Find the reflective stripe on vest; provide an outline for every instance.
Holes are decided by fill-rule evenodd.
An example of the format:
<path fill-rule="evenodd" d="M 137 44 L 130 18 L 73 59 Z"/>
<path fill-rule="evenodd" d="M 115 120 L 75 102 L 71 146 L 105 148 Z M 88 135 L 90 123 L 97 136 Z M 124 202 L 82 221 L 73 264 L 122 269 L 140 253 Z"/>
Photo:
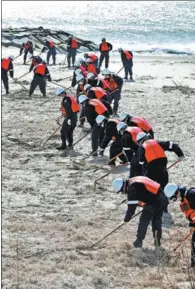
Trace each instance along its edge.
<path fill-rule="evenodd" d="M 9 58 L 5 58 L 2 60 L 1 67 L 7 71 L 9 67 L 11 60 Z"/>
<path fill-rule="evenodd" d="M 136 123 L 138 127 L 139 127 L 143 130 L 147 132 L 149 132 L 152 128 L 148 122 L 147 121 L 147 120 L 141 117 L 132 117 L 131 120 L 132 122 Z"/>
<path fill-rule="evenodd" d="M 132 56 L 128 51 L 124 51 L 124 53 L 126 57 L 127 60 L 129 60 L 133 57 Z"/>
<path fill-rule="evenodd" d="M 110 119 L 109 118 L 108 123 L 110 122 L 114 122 L 116 125 L 117 127 L 117 124 L 121 121 L 117 119 Z"/>
<path fill-rule="evenodd" d="M 194 224 L 195 222 L 195 210 L 191 209 L 191 208 L 188 201 L 186 197 L 184 197 L 183 201 L 180 202 L 180 206 L 187 219 L 193 222 Z"/>
<path fill-rule="evenodd" d="M 95 110 L 98 115 L 102 115 L 104 112 L 108 111 L 108 110 L 104 104 L 98 99 L 92 99 L 89 101 L 89 105 L 90 103 L 93 107 L 94 105 Z"/>
<path fill-rule="evenodd" d="M 71 108 L 72 112 L 79 112 L 80 108 L 76 101 L 77 100 L 73 97 L 75 96 L 65 96 L 68 97 L 71 101 Z M 65 116 L 67 115 L 66 111 L 63 105 L 61 108 L 62 115 L 63 114 Z M 63 104 L 63 101 L 62 102 Z"/>
<path fill-rule="evenodd" d="M 131 136 L 134 143 L 137 143 L 136 138 L 138 133 L 143 132 L 139 127 L 128 127 L 124 130 L 130 133 L 128 134 L 132 135 Z"/>
<path fill-rule="evenodd" d="M 88 55 L 92 62 L 96 61 L 97 60 L 97 56 L 95 54 L 89 53 Z"/>
<path fill-rule="evenodd" d="M 54 47 L 54 42 L 53 41 L 49 41 L 49 44 L 50 48 Z"/>
<path fill-rule="evenodd" d="M 161 158 L 166 158 L 166 157 L 165 153 L 163 149 L 158 143 L 156 140 L 148 140 L 143 143 L 143 146 L 145 150 L 145 157 L 148 163 L 154 160 Z"/>
<path fill-rule="evenodd" d="M 106 95 L 106 93 L 102 88 L 98 87 L 93 87 L 89 90 L 94 92 L 97 99 L 101 99 L 102 97 Z"/>
<path fill-rule="evenodd" d="M 73 38 L 71 42 L 71 48 L 75 48 L 73 49 L 77 48 L 77 43 L 76 39 Z"/>
<path fill-rule="evenodd" d="M 101 45 L 101 51 L 109 51 L 109 47 L 107 43 L 105 42 L 104 41 Z"/>
<path fill-rule="evenodd" d="M 109 87 L 110 91 L 113 91 L 117 89 L 118 85 L 114 80 L 113 78 L 108 79 L 110 80 L 106 80 L 107 83 Z"/>
<path fill-rule="evenodd" d="M 42 63 L 40 64 L 38 64 L 34 69 L 35 74 L 41 74 L 43 77 L 45 75 L 46 67 L 46 65 Z"/>
<path fill-rule="evenodd" d="M 148 192 L 152 193 L 156 195 L 157 194 L 160 187 L 160 184 L 152 180 L 147 177 L 141 176 L 136 176 L 138 177 L 134 177 L 129 179 L 129 183 L 130 185 L 134 183 L 142 183 L 144 185 Z"/>
<path fill-rule="evenodd" d="M 88 72 L 93 72 L 91 73 L 97 74 L 96 68 L 94 64 L 88 64 L 87 69 Z"/>

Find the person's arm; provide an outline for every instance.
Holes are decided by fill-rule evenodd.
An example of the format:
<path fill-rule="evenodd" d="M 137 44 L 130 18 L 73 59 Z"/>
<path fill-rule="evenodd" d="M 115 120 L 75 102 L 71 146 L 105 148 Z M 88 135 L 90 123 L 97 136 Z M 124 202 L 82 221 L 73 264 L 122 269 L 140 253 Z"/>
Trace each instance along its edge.
<path fill-rule="evenodd" d="M 101 149 L 105 149 L 110 141 L 112 140 L 112 130 L 110 126 L 108 125 L 106 128 L 104 137 L 102 142 L 100 146 Z"/>
<path fill-rule="evenodd" d="M 134 187 L 135 186 L 129 186 L 127 192 L 128 204 L 128 208 L 126 212 L 125 219 L 124 217 L 124 222 L 129 222 L 132 217 L 134 214 L 138 204 L 139 200 L 138 201 L 136 191 Z"/>
<path fill-rule="evenodd" d="M 137 153 L 137 158 L 139 163 L 141 164 L 146 163 L 145 152 L 144 148 L 141 146 L 139 146 Z"/>
<path fill-rule="evenodd" d="M 34 66 L 33 62 L 32 61 L 30 68 L 29 67 L 29 72 L 31 72 L 32 71 Z"/>
<path fill-rule="evenodd" d="M 20 56 L 22 54 L 24 47 L 24 43 L 23 43 L 20 49 Z"/>
<path fill-rule="evenodd" d="M 14 76 L 14 70 L 12 61 L 11 60 L 8 68 L 9 72 L 9 73 L 12 79 Z"/>
<path fill-rule="evenodd" d="M 112 44 L 111 44 L 107 42 L 107 43 L 109 47 L 109 51 L 111 51 L 113 48 Z"/>
<path fill-rule="evenodd" d="M 123 85 L 123 79 L 120 77 L 116 75 L 114 75 L 113 79 L 114 77 L 114 79 L 118 85 L 118 89 L 121 90 Z"/>
<path fill-rule="evenodd" d="M 161 147 L 166 151 L 170 151 L 175 153 L 178 157 L 184 157 L 184 154 L 180 147 L 177 144 L 170 141 L 164 141 L 166 142 L 160 141 L 158 142 Z"/>
<path fill-rule="evenodd" d="M 71 46 L 72 39 L 69 39 L 67 43 L 67 50 L 70 50 Z"/>
<path fill-rule="evenodd" d="M 46 65 L 46 71 L 45 71 L 48 81 L 51 81 L 51 78 L 50 73 Z"/>
<path fill-rule="evenodd" d="M 47 41 L 46 43 L 45 41 L 44 46 L 41 51 L 41 53 L 43 53 L 48 49 L 47 45 Z"/>
<path fill-rule="evenodd" d="M 63 101 L 63 105 L 66 111 L 66 113 L 68 120 L 70 120 L 72 115 L 71 104 L 71 100 L 67 97 L 65 97 Z"/>
<path fill-rule="evenodd" d="M 99 46 L 99 50 L 101 53 L 101 43 Z"/>

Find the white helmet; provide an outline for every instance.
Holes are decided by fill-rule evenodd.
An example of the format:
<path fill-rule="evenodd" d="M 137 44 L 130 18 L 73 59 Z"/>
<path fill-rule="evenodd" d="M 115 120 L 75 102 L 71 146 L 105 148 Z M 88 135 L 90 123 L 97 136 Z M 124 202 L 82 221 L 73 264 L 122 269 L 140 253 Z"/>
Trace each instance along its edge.
<path fill-rule="evenodd" d="M 95 77 L 95 74 L 91 72 L 89 72 L 87 76 L 87 79 L 91 79 L 89 78 Z"/>
<path fill-rule="evenodd" d="M 122 190 L 124 184 L 124 180 L 121 178 L 117 178 L 112 182 L 112 186 L 115 192 L 118 193 Z"/>
<path fill-rule="evenodd" d="M 88 57 L 85 61 L 86 63 L 90 63 L 91 61 L 90 57 L 89 59 Z"/>
<path fill-rule="evenodd" d="M 74 67 L 79 67 L 80 66 L 80 62 L 78 61 L 77 60 L 74 64 Z"/>
<path fill-rule="evenodd" d="M 78 97 L 79 104 L 81 104 L 89 98 L 85 95 L 83 94 Z"/>
<path fill-rule="evenodd" d="M 147 135 L 145 132 L 141 132 L 137 134 L 136 139 L 137 143 L 138 143 L 146 137 Z"/>
<path fill-rule="evenodd" d="M 164 191 L 164 192 L 168 199 L 169 198 L 170 198 L 174 196 L 177 191 L 179 187 L 179 186 L 173 183 L 169 183 L 165 186 Z"/>
<path fill-rule="evenodd" d="M 58 88 L 56 91 L 56 93 L 58 96 L 62 94 L 63 93 L 67 93 L 64 91 L 66 90 L 62 88 Z"/>
<path fill-rule="evenodd" d="M 81 72 L 82 74 L 82 70 L 80 69 L 76 69 L 75 72 L 76 75 L 80 74 Z"/>
<path fill-rule="evenodd" d="M 105 69 L 101 71 L 101 74 L 104 75 L 110 75 L 110 71 L 107 69 Z"/>
<path fill-rule="evenodd" d="M 125 112 L 119 114 L 119 119 L 120 121 L 124 121 L 128 116 L 131 116 L 127 113 L 123 113 Z"/>
<path fill-rule="evenodd" d="M 86 91 L 92 87 L 91 85 L 87 84 L 84 86 L 84 90 Z"/>
<path fill-rule="evenodd" d="M 106 117 L 102 115 L 98 115 L 96 118 L 96 122 L 99 126 L 106 118 Z"/>
<path fill-rule="evenodd" d="M 121 122 L 117 124 L 117 130 L 119 133 L 121 129 L 125 129 L 129 126 L 124 122 Z"/>
<path fill-rule="evenodd" d="M 15 57 L 12 55 L 11 54 L 8 58 L 12 59 L 13 61 Z"/>
<path fill-rule="evenodd" d="M 79 82 L 84 79 L 84 76 L 82 74 L 78 74 L 77 76 L 76 74 L 76 82 Z"/>

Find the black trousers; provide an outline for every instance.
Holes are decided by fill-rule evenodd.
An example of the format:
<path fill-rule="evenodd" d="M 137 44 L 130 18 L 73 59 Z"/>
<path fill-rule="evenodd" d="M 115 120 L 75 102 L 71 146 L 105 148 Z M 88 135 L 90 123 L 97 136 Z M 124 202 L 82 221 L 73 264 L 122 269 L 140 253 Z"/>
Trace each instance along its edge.
<path fill-rule="evenodd" d="M 44 97 L 46 94 L 46 82 L 44 77 L 42 76 L 36 75 L 35 74 L 31 83 L 29 94 L 30 97 L 33 93 L 36 87 L 39 85 L 40 90 Z"/>
<path fill-rule="evenodd" d="M 192 234 L 191 245 L 191 267 L 195 267 L 195 230 Z M 195 224 L 192 224 L 192 227 L 195 227 Z"/>
<path fill-rule="evenodd" d="M 117 113 L 119 105 L 119 102 L 121 98 L 121 91 L 119 90 L 111 94 L 112 98 L 111 102 L 114 101 L 113 108 L 113 112 L 114 114 Z"/>
<path fill-rule="evenodd" d="M 67 140 L 70 146 L 73 144 L 73 133 L 77 123 L 77 113 L 73 113 L 71 119 L 71 125 L 68 125 L 68 118 L 65 118 L 63 123 L 62 126 L 61 131 L 61 135 L 62 145 L 65 146 L 66 146 L 66 142 Z"/>
<path fill-rule="evenodd" d="M 100 59 L 99 58 L 99 63 L 98 67 L 100 68 L 102 65 L 102 64 L 105 57 L 105 68 L 108 68 L 109 64 L 109 52 L 107 51 L 103 51 L 105 52 L 101 52 Z"/>
<path fill-rule="evenodd" d="M 110 148 L 110 159 L 111 159 L 117 155 L 122 152 L 123 148 L 121 144 L 121 140 L 117 138 L 111 145 Z M 125 163 L 126 162 L 128 162 L 128 160 L 125 154 L 121 154 L 119 157 L 120 160 Z M 116 159 L 112 161 L 109 163 L 114 165 L 116 160 Z"/>
<path fill-rule="evenodd" d="M 27 55 L 29 53 L 33 55 L 33 49 L 28 49 L 24 50 L 24 63 L 26 63 Z"/>
<path fill-rule="evenodd" d="M 9 82 L 7 72 L 3 69 L 1 69 L 1 79 L 5 88 L 7 94 L 9 91 Z"/>
<path fill-rule="evenodd" d="M 71 65 L 71 59 L 72 61 L 72 67 L 73 65 L 74 66 L 76 55 L 76 49 L 70 49 L 68 52 L 67 59 L 68 63 L 68 67 L 70 67 Z"/>
<path fill-rule="evenodd" d="M 128 77 L 128 73 L 130 76 L 131 79 L 132 77 L 132 65 L 133 67 L 132 62 L 131 60 L 129 61 L 124 61 L 125 76 L 126 77 Z"/>
<path fill-rule="evenodd" d="M 96 125 L 98 124 L 96 122 L 93 126 L 92 131 L 92 136 L 91 134 L 92 140 L 92 144 L 91 142 L 92 147 L 92 151 L 97 151 L 99 146 L 100 146 L 102 141 L 104 137 L 104 129 L 100 126 Z"/>
<path fill-rule="evenodd" d="M 47 53 L 47 64 L 49 64 L 50 57 L 52 56 L 53 62 L 53 64 L 56 64 L 56 51 L 54 49 L 50 49 Z"/>
<path fill-rule="evenodd" d="M 155 234 L 157 234 L 157 239 L 160 240 L 162 236 L 162 217 L 164 208 L 166 201 L 165 195 L 164 195 L 163 191 L 161 191 L 158 196 L 156 202 L 152 205 L 146 204 L 140 217 L 137 233 L 137 239 L 140 241 L 144 240 L 147 231 L 148 225 L 149 227 L 150 222 L 152 222 L 152 228 L 153 236 L 155 239 Z"/>

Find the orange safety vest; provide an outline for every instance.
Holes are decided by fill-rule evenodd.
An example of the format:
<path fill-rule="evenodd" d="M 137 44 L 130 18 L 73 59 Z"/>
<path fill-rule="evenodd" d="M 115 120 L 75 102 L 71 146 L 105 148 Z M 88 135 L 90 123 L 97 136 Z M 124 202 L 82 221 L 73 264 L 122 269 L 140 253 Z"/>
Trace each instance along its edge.
<path fill-rule="evenodd" d="M 71 44 L 71 48 L 76 49 L 77 47 L 77 43 L 76 39 L 73 38 Z"/>
<path fill-rule="evenodd" d="M 103 84 L 103 89 L 105 90 L 109 88 L 109 86 L 107 82 L 105 81 L 107 80 L 101 79 L 100 80 Z"/>
<path fill-rule="evenodd" d="M 96 112 L 98 115 L 102 115 L 104 112 L 108 111 L 108 110 L 104 104 L 98 99 L 91 99 L 89 102 L 89 104 L 93 106 L 94 107 Z"/>
<path fill-rule="evenodd" d="M 35 68 L 34 70 L 35 74 L 41 74 L 43 77 L 45 75 L 46 67 L 46 65 L 42 63 L 40 64 L 38 64 Z"/>
<path fill-rule="evenodd" d="M 107 43 L 108 42 L 103 42 L 101 45 L 101 51 L 109 51 L 109 47 Z"/>
<path fill-rule="evenodd" d="M 161 158 L 166 158 L 166 157 L 165 153 L 163 149 L 158 143 L 156 140 L 148 140 L 143 143 L 143 146 L 145 150 L 145 157 L 148 163 L 154 160 Z"/>
<path fill-rule="evenodd" d="M 95 93 L 95 97 L 98 99 L 102 99 L 104 95 L 105 97 L 106 93 L 102 88 L 98 87 L 93 87 L 89 90 L 92 91 Z"/>
<path fill-rule="evenodd" d="M 96 61 L 97 60 L 97 56 L 95 54 L 89 53 L 88 55 L 92 62 Z"/>
<path fill-rule="evenodd" d="M 79 89 L 81 92 L 85 92 L 84 87 L 84 85 L 83 84 L 79 84 Z"/>
<path fill-rule="evenodd" d="M 142 130 L 138 127 L 128 127 L 124 130 L 130 133 L 128 134 L 132 135 L 131 136 L 134 143 L 137 143 L 136 138 L 138 133 L 142 132 Z"/>
<path fill-rule="evenodd" d="M 71 108 L 72 112 L 79 112 L 80 108 L 76 101 L 77 100 L 73 97 L 75 96 L 65 96 L 69 98 L 70 98 L 71 102 Z M 65 109 L 63 105 L 62 105 L 61 110 L 63 116 L 66 116 L 67 114 Z M 62 103 L 63 104 L 63 100 Z"/>
<path fill-rule="evenodd" d="M 124 53 L 126 57 L 127 60 L 129 60 L 133 57 L 132 56 L 128 51 L 124 51 Z"/>
<path fill-rule="evenodd" d="M 54 47 L 54 42 L 53 41 L 49 41 L 49 44 L 50 48 Z"/>
<path fill-rule="evenodd" d="M 108 84 L 110 92 L 111 91 L 113 91 L 117 89 L 118 85 L 114 80 L 113 78 L 108 79 L 110 80 L 106 80 Z"/>
<path fill-rule="evenodd" d="M 87 71 L 89 72 L 93 72 L 91 73 L 97 74 L 97 71 L 95 66 L 94 65 L 94 64 L 89 63 L 87 66 Z"/>
<path fill-rule="evenodd" d="M 138 177 L 134 177 L 129 179 L 129 183 L 130 185 L 134 183 L 140 183 L 144 184 L 145 187 L 149 192 L 154 194 L 155 195 L 157 194 L 160 187 L 160 184 L 154 181 L 147 177 L 143 176 L 136 176 Z"/>
<path fill-rule="evenodd" d="M 141 117 L 134 116 L 136 117 L 132 117 L 131 120 L 132 122 L 136 123 L 138 127 L 139 127 L 144 131 L 148 132 L 152 129 L 151 125 L 147 122 L 147 120 Z"/>
<path fill-rule="evenodd" d="M 2 60 L 1 67 L 7 71 L 9 67 L 11 60 L 9 58 L 5 58 Z"/>
<path fill-rule="evenodd" d="M 186 197 L 184 197 L 183 201 L 180 202 L 180 205 L 181 209 L 185 215 L 187 219 L 193 222 L 194 224 L 195 222 L 195 210 L 191 209 L 191 208 L 188 201 Z"/>

